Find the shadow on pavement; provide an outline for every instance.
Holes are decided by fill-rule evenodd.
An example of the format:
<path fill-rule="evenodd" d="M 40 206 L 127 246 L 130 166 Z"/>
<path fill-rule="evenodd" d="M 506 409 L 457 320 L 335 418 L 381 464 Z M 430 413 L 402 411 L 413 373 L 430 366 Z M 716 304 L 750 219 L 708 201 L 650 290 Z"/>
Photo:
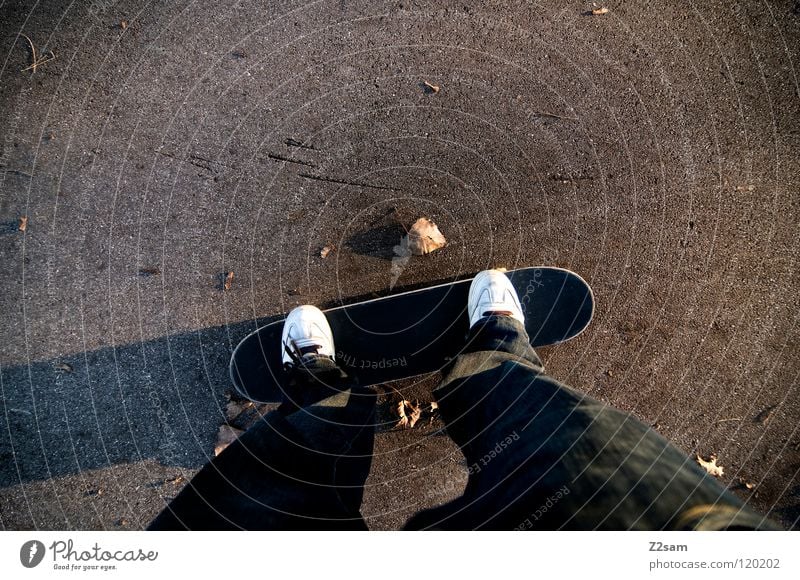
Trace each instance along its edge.
<path fill-rule="evenodd" d="M 139 343 L 102 349 L 35 363 L 1 368 L 2 390 L 0 410 L 6 418 L 7 428 L 0 437 L 0 488 L 28 481 L 45 479 L 116 464 L 153 459 L 163 464 L 184 467 L 198 467 L 207 461 L 218 426 L 224 422 L 225 392 L 232 389 L 228 374 L 228 365 L 232 348 L 239 340 L 259 326 L 278 319 L 278 317 L 208 328 Z"/>

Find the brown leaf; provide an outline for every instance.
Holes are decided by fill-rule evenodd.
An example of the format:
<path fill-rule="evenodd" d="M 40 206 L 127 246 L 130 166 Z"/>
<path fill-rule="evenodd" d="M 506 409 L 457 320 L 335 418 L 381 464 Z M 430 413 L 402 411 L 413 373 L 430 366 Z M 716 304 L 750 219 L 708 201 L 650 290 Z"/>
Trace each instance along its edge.
<path fill-rule="evenodd" d="M 59 363 L 54 364 L 54 368 L 59 371 L 61 371 L 65 373 L 72 373 L 74 369 L 69 363 L 61 362 Z"/>
<path fill-rule="evenodd" d="M 23 216 L 19 218 L 19 223 L 18 227 L 19 231 L 21 231 L 25 232 L 27 227 L 28 220 L 28 216 Z"/>
<path fill-rule="evenodd" d="M 423 81 L 423 85 L 426 90 L 426 91 L 430 92 L 434 94 L 438 93 L 440 91 L 440 87 L 436 85 L 434 85 L 426 81 Z"/>
<path fill-rule="evenodd" d="M 773 405 L 768 407 L 760 412 L 756 417 L 754 421 L 758 423 L 765 424 L 770 420 L 774 412 L 777 408 L 777 405 Z"/>
<path fill-rule="evenodd" d="M 226 404 L 225 415 L 226 419 L 229 423 L 234 421 L 246 410 L 253 406 L 253 402 L 248 400 L 242 401 L 235 401 L 231 400 Z"/>
<path fill-rule="evenodd" d="M 175 476 L 166 480 L 166 483 L 169 483 L 174 485 L 178 485 L 184 482 L 186 478 L 181 474 L 179 474 Z"/>
<path fill-rule="evenodd" d="M 226 276 L 225 279 L 223 287 L 225 291 L 226 291 L 230 290 L 234 276 L 234 272 L 233 271 L 229 271 Z"/>
<path fill-rule="evenodd" d="M 214 455 L 217 456 L 223 452 L 225 448 L 237 439 L 245 431 L 226 425 L 220 426 L 218 431 L 217 440 L 214 451 Z"/>
<path fill-rule="evenodd" d="M 591 10 L 592 15 L 596 16 L 600 15 L 604 15 L 608 13 L 609 9 L 606 7 L 602 7 L 598 8 L 595 8 Z"/>
<path fill-rule="evenodd" d="M 702 467 L 711 475 L 715 477 L 720 477 L 724 474 L 723 467 L 717 464 L 717 458 L 715 454 L 709 456 L 708 460 L 706 460 L 698 454 L 696 454 L 696 460 L 698 464 Z"/>
<path fill-rule="evenodd" d="M 147 277 L 155 275 L 159 275 L 160 271 L 158 268 L 152 267 L 145 267 L 147 268 L 143 268 L 139 269 L 139 275 L 143 277 Z"/>
<path fill-rule="evenodd" d="M 434 222 L 425 217 L 420 217 L 412 226 L 408 233 L 407 238 L 408 248 L 413 255 L 424 255 L 432 252 L 445 246 L 447 241 Z"/>
<path fill-rule="evenodd" d="M 122 30 L 126 30 L 128 28 L 129 24 L 127 20 L 121 20 L 119 26 Z"/>
<path fill-rule="evenodd" d="M 335 249 L 335 246 L 331 245 L 325 245 L 320 251 L 320 257 L 323 259 L 327 258 L 330 253 Z"/>
<path fill-rule="evenodd" d="M 409 429 L 413 428 L 420 417 L 422 412 L 421 408 L 417 405 L 407 400 L 403 400 L 395 407 L 400 418 L 396 426 L 396 427 L 404 429 Z"/>
<path fill-rule="evenodd" d="M 439 407 L 437 402 L 431 402 L 429 407 L 428 407 L 427 411 L 429 415 L 429 419 L 428 424 L 431 425 L 438 415 L 438 411 Z"/>

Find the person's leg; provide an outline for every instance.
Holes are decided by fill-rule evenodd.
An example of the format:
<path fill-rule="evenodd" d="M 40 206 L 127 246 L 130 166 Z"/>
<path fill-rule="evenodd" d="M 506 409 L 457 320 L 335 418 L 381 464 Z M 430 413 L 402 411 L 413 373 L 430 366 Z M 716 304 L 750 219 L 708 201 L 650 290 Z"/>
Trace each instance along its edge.
<path fill-rule="evenodd" d="M 278 410 L 266 416 L 202 469 L 148 528 L 154 530 L 187 529 L 330 529 L 367 529 L 359 511 L 373 450 L 375 393 L 352 384 L 326 352 L 303 347 L 306 353 L 299 352 L 290 366 L 290 378 L 285 401 Z"/>
<path fill-rule="evenodd" d="M 655 529 L 704 526 L 714 514 L 716 525 L 768 527 L 772 524 L 741 506 L 742 502 L 729 493 L 683 453 L 632 416 L 609 407 L 546 376 L 540 360 L 529 343 L 523 324 L 510 316 L 491 314 L 474 321 L 465 350 L 455 361 L 435 394 L 448 432 L 466 456 L 469 476 L 464 496 L 442 507 L 422 512 L 409 521 L 406 528 L 483 529 Z"/>

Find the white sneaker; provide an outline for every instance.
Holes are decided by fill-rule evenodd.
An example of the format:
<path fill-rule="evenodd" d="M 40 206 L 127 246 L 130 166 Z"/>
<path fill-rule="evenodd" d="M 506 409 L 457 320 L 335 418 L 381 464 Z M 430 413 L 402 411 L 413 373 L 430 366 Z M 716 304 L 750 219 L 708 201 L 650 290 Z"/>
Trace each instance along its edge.
<path fill-rule="evenodd" d="M 334 359 L 334 345 L 332 332 L 329 324 L 323 312 L 313 305 L 303 305 L 293 309 L 286 318 L 282 332 L 281 348 L 282 352 L 282 360 L 284 364 L 294 365 L 307 355 L 317 355 L 326 356 Z"/>
<path fill-rule="evenodd" d="M 515 289 L 507 276 L 499 270 L 484 270 L 477 274 L 470 286 L 468 298 L 468 310 L 471 328 L 480 319 L 495 313 L 505 313 L 524 324 L 524 314 Z"/>

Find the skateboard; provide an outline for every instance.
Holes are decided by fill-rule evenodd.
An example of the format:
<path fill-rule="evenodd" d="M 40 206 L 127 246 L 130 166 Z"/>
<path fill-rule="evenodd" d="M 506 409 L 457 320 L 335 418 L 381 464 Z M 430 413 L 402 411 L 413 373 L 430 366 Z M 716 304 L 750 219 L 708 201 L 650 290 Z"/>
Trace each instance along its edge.
<path fill-rule="evenodd" d="M 467 300 L 471 278 L 408 291 L 324 310 L 333 333 L 337 364 L 364 387 L 439 371 L 463 349 L 469 328 Z M 529 267 L 506 272 L 517 292 L 524 311 L 526 330 L 534 347 L 554 345 L 576 337 L 589 325 L 595 309 L 592 289 L 582 277 L 568 270 L 550 267 Z M 284 318 L 258 329 L 244 338 L 234 350 L 230 364 L 230 375 L 237 391 L 245 398 L 262 403 L 279 402 L 287 377 L 282 364 L 281 337 Z"/>

